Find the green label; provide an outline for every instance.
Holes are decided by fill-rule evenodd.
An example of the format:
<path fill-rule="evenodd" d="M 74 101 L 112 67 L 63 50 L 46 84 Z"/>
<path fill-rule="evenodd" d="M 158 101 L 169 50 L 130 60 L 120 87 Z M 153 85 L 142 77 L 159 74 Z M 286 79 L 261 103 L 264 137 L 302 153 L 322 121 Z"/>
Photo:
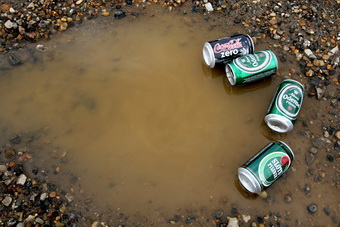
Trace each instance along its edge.
<path fill-rule="evenodd" d="M 276 100 L 276 107 L 284 114 L 293 119 L 296 118 L 299 112 L 303 99 L 303 93 L 302 89 L 295 85 L 291 85 L 285 87 L 280 91 Z"/>
<path fill-rule="evenodd" d="M 266 187 L 268 187 L 279 177 L 289 168 L 291 164 L 291 160 L 289 156 L 286 153 L 282 152 L 274 152 L 265 156 L 260 162 L 258 168 L 258 174 L 262 184 Z"/>
<path fill-rule="evenodd" d="M 237 58 L 234 62 L 237 67 L 241 70 L 248 73 L 255 73 L 259 72 L 264 69 L 268 66 L 272 59 L 272 57 L 270 53 L 266 51 L 260 51 L 253 54 L 248 55 Z"/>

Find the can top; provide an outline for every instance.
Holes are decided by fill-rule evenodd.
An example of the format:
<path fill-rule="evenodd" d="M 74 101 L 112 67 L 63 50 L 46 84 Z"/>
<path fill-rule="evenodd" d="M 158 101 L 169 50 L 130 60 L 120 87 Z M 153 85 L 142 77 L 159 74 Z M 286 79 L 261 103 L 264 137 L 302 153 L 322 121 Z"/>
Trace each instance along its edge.
<path fill-rule="evenodd" d="M 280 115 L 276 114 L 269 114 L 265 116 L 265 119 L 264 119 L 267 124 L 269 128 L 276 132 L 281 133 L 285 133 L 290 132 L 293 128 L 294 127 L 292 122 L 288 119 Z"/>
<path fill-rule="evenodd" d="M 245 189 L 250 192 L 256 194 L 260 194 L 262 190 L 262 187 L 257 178 L 248 170 L 242 167 L 241 166 L 238 170 L 238 177 L 240 182 Z"/>
<path fill-rule="evenodd" d="M 208 42 L 206 42 L 203 47 L 203 58 L 204 62 L 208 67 L 213 68 L 214 68 L 215 64 L 215 58 L 213 50 L 211 46 Z"/>
<path fill-rule="evenodd" d="M 227 75 L 228 80 L 231 85 L 235 85 L 236 83 L 236 77 L 232 69 L 229 65 L 230 64 L 226 64 L 225 67 L 226 77 Z"/>

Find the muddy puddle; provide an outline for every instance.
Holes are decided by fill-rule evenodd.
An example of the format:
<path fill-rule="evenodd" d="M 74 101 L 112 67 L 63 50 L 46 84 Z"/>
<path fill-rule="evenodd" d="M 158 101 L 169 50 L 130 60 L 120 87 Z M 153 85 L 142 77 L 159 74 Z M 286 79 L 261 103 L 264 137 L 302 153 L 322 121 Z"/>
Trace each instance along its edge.
<path fill-rule="evenodd" d="M 235 33 L 245 33 L 241 27 L 220 25 L 217 21 L 206 20 L 202 17 L 191 14 L 165 13 L 159 11 L 153 16 L 148 15 L 133 19 L 92 21 L 80 28 L 67 31 L 63 36 L 44 44 L 48 51 L 42 54 L 43 60 L 33 64 L 26 64 L 5 73 L 0 79 L 0 104 L 6 111 L 0 111 L 0 125 L 5 135 L 41 131 L 46 132 L 40 142 L 41 151 L 33 151 L 36 166 L 43 165 L 52 170 L 58 166 L 61 172 L 52 176 L 60 186 L 81 197 L 83 193 L 90 197 L 97 212 L 114 212 L 146 216 L 149 223 L 157 221 L 164 224 L 175 214 L 183 212 L 199 212 L 211 215 L 215 210 L 223 209 L 228 213 L 232 206 L 237 206 L 240 212 L 251 215 L 271 212 L 279 212 L 288 216 L 286 222 L 294 224 L 298 220 L 309 223 L 310 217 L 306 209 L 308 202 L 299 187 L 299 179 L 304 179 L 304 172 L 299 172 L 303 157 L 301 152 L 308 147 L 306 138 L 296 142 L 297 131 L 287 135 L 276 135 L 270 132 L 262 121 L 275 89 L 293 62 L 280 67 L 281 74 L 251 85 L 238 88 L 229 85 L 222 69 L 209 69 L 202 63 L 202 49 L 204 42 Z M 244 195 L 236 180 L 237 168 L 270 141 L 275 139 L 283 140 L 292 146 L 297 158 L 291 170 L 267 191 L 274 199 L 269 201 L 261 198 L 254 199 Z M 274 48 L 267 41 L 259 41 L 255 50 Z M 283 196 L 288 193 L 294 194 L 292 203 L 286 203 Z M 329 201 L 320 194 L 312 201 Z M 321 212 L 316 220 L 330 221 Z"/>

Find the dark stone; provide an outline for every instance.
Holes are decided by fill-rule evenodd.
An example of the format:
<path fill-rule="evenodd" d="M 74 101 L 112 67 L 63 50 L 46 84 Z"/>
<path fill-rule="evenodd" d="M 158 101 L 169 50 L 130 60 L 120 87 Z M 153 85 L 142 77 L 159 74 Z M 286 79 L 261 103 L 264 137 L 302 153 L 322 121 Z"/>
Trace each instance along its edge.
<path fill-rule="evenodd" d="M 33 174 L 36 175 L 37 175 L 39 171 L 38 168 L 33 168 L 32 171 Z"/>
<path fill-rule="evenodd" d="M 320 149 L 324 148 L 327 144 L 325 141 L 319 138 L 315 138 L 317 139 L 314 139 L 311 141 L 314 148 L 315 147 L 317 148 Z"/>
<path fill-rule="evenodd" d="M 264 223 L 264 218 L 262 217 L 257 217 L 257 222 L 260 223 Z"/>
<path fill-rule="evenodd" d="M 17 136 L 9 141 L 13 144 L 20 144 L 21 140 L 22 139 L 18 136 Z"/>
<path fill-rule="evenodd" d="M 330 209 L 325 207 L 323 210 L 326 215 L 329 216 L 331 212 Z"/>
<path fill-rule="evenodd" d="M 22 65 L 21 64 L 21 62 L 19 58 L 14 54 L 9 54 L 8 57 L 9 63 L 14 66 Z"/>
<path fill-rule="evenodd" d="M 121 19 L 125 17 L 126 15 L 124 11 L 119 10 L 114 13 L 114 17 L 117 19 Z"/>
<path fill-rule="evenodd" d="M 331 155 L 327 155 L 327 160 L 331 162 L 332 162 L 336 159 Z"/>
<path fill-rule="evenodd" d="M 233 216 L 237 216 L 235 215 L 239 214 L 238 209 L 234 207 L 231 209 L 231 215 Z"/>
<path fill-rule="evenodd" d="M 188 216 L 185 221 L 186 224 L 189 224 L 196 220 L 196 217 L 194 216 Z"/>
<path fill-rule="evenodd" d="M 308 212 L 312 214 L 316 212 L 317 210 L 317 206 L 314 204 L 312 204 L 307 207 Z"/>
<path fill-rule="evenodd" d="M 16 164 L 14 167 L 13 171 L 16 176 L 18 176 L 22 174 L 23 172 L 23 165 L 21 164 Z"/>
<path fill-rule="evenodd" d="M 48 185 L 48 189 L 51 191 L 55 191 L 57 188 L 55 184 L 49 183 Z"/>
<path fill-rule="evenodd" d="M 221 219 L 223 215 L 224 214 L 222 210 L 217 210 L 219 211 L 215 211 L 213 215 L 215 219 Z"/>
<path fill-rule="evenodd" d="M 125 0 L 126 4 L 128 5 L 132 5 L 132 0 Z"/>
<path fill-rule="evenodd" d="M 122 8 L 121 5 L 116 5 L 115 9 L 116 8 L 117 9 L 121 9 Z"/>
<path fill-rule="evenodd" d="M 287 57 L 284 53 L 283 55 L 280 55 L 279 58 L 281 62 L 286 62 L 287 61 Z"/>
<path fill-rule="evenodd" d="M 335 74 L 336 72 L 336 70 L 334 69 L 330 69 L 329 71 L 329 75 L 331 75 L 331 76 Z"/>
<path fill-rule="evenodd" d="M 237 24 L 241 23 L 241 19 L 238 17 L 237 16 L 234 20 L 234 23 Z"/>

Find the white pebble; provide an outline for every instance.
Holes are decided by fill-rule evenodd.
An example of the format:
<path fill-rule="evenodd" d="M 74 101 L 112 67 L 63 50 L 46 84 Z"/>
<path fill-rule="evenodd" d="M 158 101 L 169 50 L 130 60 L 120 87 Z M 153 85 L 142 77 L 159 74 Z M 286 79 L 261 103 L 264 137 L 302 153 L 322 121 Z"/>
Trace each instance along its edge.
<path fill-rule="evenodd" d="M 20 185 L 24 185 L 27 179 L 27 177 L 23 174 L 21 174 L 17 179 L 17 184 Z"/>
<path fill-rule="evenodd" d="M 205 4 L 205 7 L 208 12 L 212 12 L 214 10 L 212 4 L 209 2 Z"/>

